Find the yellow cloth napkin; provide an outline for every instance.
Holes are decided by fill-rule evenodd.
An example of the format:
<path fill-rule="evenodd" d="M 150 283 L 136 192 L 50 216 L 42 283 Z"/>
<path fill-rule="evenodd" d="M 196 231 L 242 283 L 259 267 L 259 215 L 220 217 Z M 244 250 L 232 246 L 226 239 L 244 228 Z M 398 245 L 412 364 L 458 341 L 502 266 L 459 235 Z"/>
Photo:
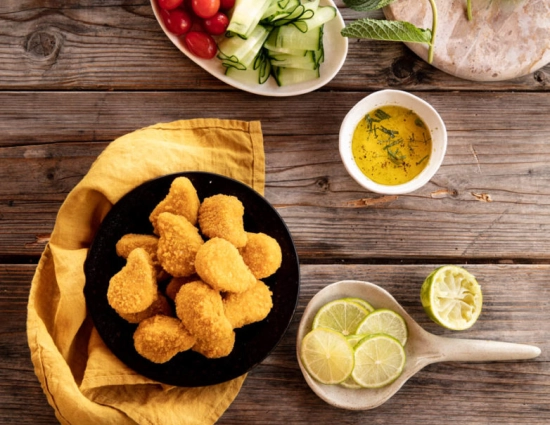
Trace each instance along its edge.
<path fill-rule="evenodd" d="M 27 334 L 35 372 L 61 424 L 81 425 L 130 424 L 164 425 L 177 424 L 214 424 L 235 398 L 244 380 L 244 376 L 222 384 L 199 388 L 185 388 L 163 385 L 137 374 L 119 361 L 104 344 L 87 315 L 83 290 L 85 282 L 83 266 L 88 249 L 105 214 L 127 192 L 149 179 L 176 172 L 196 170 L 213 172 L 237 179 L 263 194 L 265 179 L 265 161 L 260 123 L 230 120 L 198 119 L 159 124 L 130 133 L 112 142 L 96 160 L 87 174 L 71 192 L 60 209 L 50 241 L 41 258 L 32 282 L 28 307 Z"/>

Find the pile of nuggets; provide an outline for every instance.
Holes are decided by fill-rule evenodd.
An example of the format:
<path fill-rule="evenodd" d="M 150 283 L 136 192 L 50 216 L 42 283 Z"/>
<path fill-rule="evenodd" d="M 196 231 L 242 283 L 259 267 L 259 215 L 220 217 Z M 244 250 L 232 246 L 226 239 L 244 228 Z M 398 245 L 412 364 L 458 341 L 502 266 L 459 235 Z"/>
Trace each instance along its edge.
<path fill-rule="evenodd" d="M 265 319 L 273 307 L 271 289 L 261 280 L 275 273 L 282 263 L 281 248 L 275 239 L 263 233 L 249 233 L 244 228 L 244 207 L 238 198 L 220 193 L 200 201 L 192 182 L 187 177 L 178 177 L 172 183 L 168 194 L 155 208 L 149 216 L 155 234 L 126 234 L 118 241 L 116 247 L 117 254 L 127 260 L 125 266 L 110 279 L 107 295 L 109 305 L 125 320 L 138 325 L 134 335 L 135 350 L 142 356 L 155 363 L 164 363 L 180 352 L 192 349 L 208 358 L 219 358 L 229 355 L 234 348 L 235 329 Z"/>

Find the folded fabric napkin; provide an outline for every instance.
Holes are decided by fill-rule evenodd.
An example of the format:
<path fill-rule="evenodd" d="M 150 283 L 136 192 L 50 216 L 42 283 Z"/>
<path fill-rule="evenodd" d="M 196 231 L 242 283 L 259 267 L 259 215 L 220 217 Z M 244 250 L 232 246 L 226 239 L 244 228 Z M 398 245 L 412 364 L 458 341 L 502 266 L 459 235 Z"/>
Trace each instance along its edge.
<path fill-rule="evenodd" d="M 235 398 L 244 380 L 244 376 L 222 384 L 198 388 L 185 388 L 163 385 L 138 374 L 119 361 L 104 344 L 87 314 L 83 290 L 85 283 L 83 264 L 97 229 L 108 211 L 122 196 L 145 181 L 170 173 L 195 170 L 213 172 L 239 180 L 263 195 L 265 179 L 265 157 L 260 123 L 211 119 L 198 119 L 153 125 L 121 137 L 110 144 L 94 163 L 88 173 L 70 193 L 60 209 L 51 238 L 41 258 L 32 282 L 28 307 L 27 334 L 35 372 L 61 424 L 81 425 L 130 424 L 166 425 L 175 424 L 214 424 Z"/>

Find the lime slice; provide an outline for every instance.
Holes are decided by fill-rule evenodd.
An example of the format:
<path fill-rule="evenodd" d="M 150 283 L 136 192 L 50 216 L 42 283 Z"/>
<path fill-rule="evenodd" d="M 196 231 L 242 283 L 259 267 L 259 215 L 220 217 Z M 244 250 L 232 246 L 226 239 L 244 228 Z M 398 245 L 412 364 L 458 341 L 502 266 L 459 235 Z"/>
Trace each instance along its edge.
<path fill-rule="evenodd" d="M 405 351 L 401 343 L 396 339 L 388 335 L 382 334 L 375 334 L 367 337 L 360 341 L 355 348 L 355 366 L 352 373 L 353 378 L 360 386 L 367 388 L 378 388 L 389 384 L 399 377 L 404 368 L 406 358 Z"/>
<path fill-rule="evenodd" d="M 480 286 L 474 276 L 463 268 L 451 265 L 447 265 L 434 270 L 425 280 L 421 289 L 421 301 L 425 311 L 433 321 L 448 329 L 455 330 L 463 330 L 472 326 L 480 315 L 482 307 L 482 294 Z"/>
<path fill-rule="evenodd" d="M 347 379 L 350 375 L 354 367 L 354 353 L 353 349 L 342 334 L 333 330 L 324 328 L 317 328 L 308 333 L 302 340 L 300 352 L 302 363 L 311 377 L 324 384 L 337 384 Z"/>
<path fill-rule="evenodd" d="M 381 333 L 395 337 L 403 346 L 406 343 L 408 334 L 407 326 L 405 320 L 397 313 L 388 309 L 377 309 L 370 313 L 361 323 L 357 329 L 356 333 L 368 335 Z"/>
<path fill-rule="evenodd" d="M 355 389 L 363 388 L 353 379 L 354 378 L 350 375 L 347 379 L 340 383 L 340 385 L 346 388 Z M 364 338 L 365 338 L 365 335 L 355 334 L 347 336 L 346 335 L 346 339 L 351 346 L 354 347 Z"/>
<path fill-rule="evenodd" d="M 351 302 L 353 302 L 362 306 L 369 312 L 371 312 L 375 309 L 374 308 L 371 304 L 364 300 L 360 298 L 350 297 L 346 298 L 343 299 L 343 300 Z"/>
<path fill-rule="evenodd" d="M 343 299 L 339 299 L 328 303 L 321 308 L 314 317 L 312 328 L 315 329 L 319 327 L 322 327 L 331 329 L 341 333 L 345 336 L 355 334 L 358 326 L 369 313 L 366 309 L 356 303 L 347 301 Z"/>
<path fill-rule="evenodd" d="M 340 385 L 343 387 L 351 389 L 359 389 L 363 387 L 357 383 L 354 378 L 350 375 L 348 378 L 339 384 Z"/>
<path fill-rule="evenodd" d="M 354 334 L 346 336 L 346 340 L 349 342 L 352 347 L 355 347 L 360 340 L 366 337 L 365 336 L 364 334 Z"/>

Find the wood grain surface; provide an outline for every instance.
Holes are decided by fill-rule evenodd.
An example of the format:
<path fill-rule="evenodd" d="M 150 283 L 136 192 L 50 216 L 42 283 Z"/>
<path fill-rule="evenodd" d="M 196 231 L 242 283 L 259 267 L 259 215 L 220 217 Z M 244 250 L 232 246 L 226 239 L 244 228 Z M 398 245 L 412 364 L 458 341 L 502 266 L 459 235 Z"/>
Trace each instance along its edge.
<path fill-rule="evenodd" d="M 356 424 L 548 424 L 550 413 L 550 65 L 516 80 L 485 83 L 463 80 L 431 67 L 400 43 L 350 40 L 347 62 L 333 81 L 315 93 L 289 98 L 266 98 L 235 90 L 212 77 L 179 52 L 167 39 L 154 19 L 149 1 L 105 0 L 5 0 L 0 3 L 0 313 L 0 424 L 58 424 L 34 374 L 25 332 L 28 292 L 37 262 L 48 241 L 60 206 L 106 146 L 117 137 L 148 125 L 182 119 L 210 117 L 261 121 L 266 155 L 266 198 L 275 206 L 291 230 L 300 258 L 302 283 L 298 308 L 289 330 L 276 350 L 250 374 L 235 401 L 218 422 L 222 424 L 273 424 L 277 423 Z M 369 412 L 348 412 L 328 406 L 308 388 L 296 361 L 296 329 L 308 300 L 328 283 L 350 278 L 370 281 L 388 289 L 414 318 L 430 332 L 455 337 L 490 339 L 539 345 L 543 353 L 534 361 L 434 364 L 420 371 L 389 402 Z M 438 110 L 447 126 L 449 146 L 441 169 L 425 187 L 409 195 L 383 196 L 365 191 L 347 175 L 338 155 L 338 131 L 346 112 L 363 97 L 384 87 L 405 90 L 424 98 Z M 484 311 L 473 329 L 460 333 L 446 332 L 428 320 L 419 302 L 419 289 L 424 278 L 434 267 L 449 263 L 462 264 L 478 277 L 484 292 Z M 381 13 L 357 13 L 337 2 L 346 21 L 365 16 L 382 17 Z"/>

